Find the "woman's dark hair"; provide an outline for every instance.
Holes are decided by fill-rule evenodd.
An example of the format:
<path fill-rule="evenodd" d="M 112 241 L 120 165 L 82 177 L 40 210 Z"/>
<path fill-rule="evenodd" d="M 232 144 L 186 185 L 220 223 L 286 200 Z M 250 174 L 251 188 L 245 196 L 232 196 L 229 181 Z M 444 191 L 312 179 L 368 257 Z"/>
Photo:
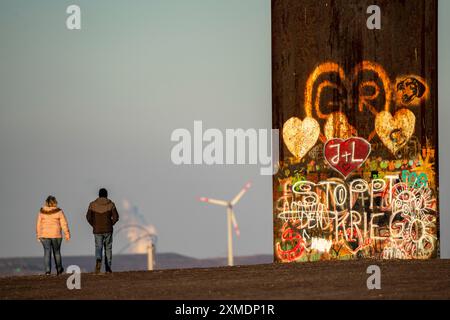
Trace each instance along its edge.
<path fill-rule="evenodd" d="M 107 198 L 108 196 L 108 192 L 105 188 L 101 188 L 99 191 L 99 197 L 102 198 Z"/>
<path fill-rule="evenodd" d="M 58 203 L 55 197 L 50 195 L 51 196 L 48 196 L 45 202 L 45 203 L 47 207 L 56 207 Z"/>

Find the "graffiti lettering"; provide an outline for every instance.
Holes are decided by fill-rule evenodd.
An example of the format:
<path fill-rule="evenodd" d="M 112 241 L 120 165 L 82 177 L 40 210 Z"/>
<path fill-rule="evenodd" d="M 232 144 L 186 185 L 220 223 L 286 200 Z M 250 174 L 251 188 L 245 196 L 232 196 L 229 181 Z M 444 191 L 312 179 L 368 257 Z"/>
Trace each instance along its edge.
<path fill-rule="evenodd" d="M 359 254 L 366 255 L 377 253 L 380 258 L 400 257 L 405 258 L 427 258 L 432 254 L 436 241 L 436 225 L 435 200 L 430 189 L 423 184 L 419 185 L 401 182 L 397 176 L 387 176 L 383 179 L 374 179 L 369 183 L 362 179 L 355 179 L 347 183 L 340 179 L 333 178 L 317 183 L 309 181 L 299 181 L 286 190 L 284 195 L 278 202 L 278 219 L 284 221 L 282 231 L 281 242 L 277 244 L 277 254 L 282 261 L 294 261 L 313 251 L 332 253 L 335 246 L 342 246 L 340 253 L 351 256 Z"/>

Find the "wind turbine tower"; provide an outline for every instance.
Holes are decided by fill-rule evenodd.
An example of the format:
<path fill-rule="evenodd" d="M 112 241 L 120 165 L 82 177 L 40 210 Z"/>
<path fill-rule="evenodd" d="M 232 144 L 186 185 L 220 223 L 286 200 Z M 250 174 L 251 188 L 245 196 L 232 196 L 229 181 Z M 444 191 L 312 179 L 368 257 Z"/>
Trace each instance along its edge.
<path fill-rule="evenodd" d="M 249 181 L 240 192 L 230 201 L 220 200 L 203 197 L 199 199 L 202 202 L 208 203 L 225 207 L 227 208 L 227 230 L 228 252 L 228 266 L 234 266 L 233 249 L 232 232 L 233 226 L 236 234 L 239 238 L 240 233 L 236 218 L 234 211 L 234 207 L 248 190 L 252 186 Z"/>

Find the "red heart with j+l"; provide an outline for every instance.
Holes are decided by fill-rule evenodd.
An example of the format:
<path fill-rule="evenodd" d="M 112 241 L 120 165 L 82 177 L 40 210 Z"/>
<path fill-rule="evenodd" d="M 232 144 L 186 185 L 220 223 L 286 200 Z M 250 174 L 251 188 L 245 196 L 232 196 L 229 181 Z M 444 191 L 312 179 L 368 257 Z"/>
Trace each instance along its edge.
<path fill-rule="evenodd" d="M 353 137 L 346 140 L 340 139 L 331 139 L 326 142 L 324 146 L 324 156 L 329 165 L 335 170 L 342 174 L 346 179 L 350 173 L 351 173 L 362 166 L 367 159 L 371 151 L 371 144 L 364 139 L 357 137 Z"/>

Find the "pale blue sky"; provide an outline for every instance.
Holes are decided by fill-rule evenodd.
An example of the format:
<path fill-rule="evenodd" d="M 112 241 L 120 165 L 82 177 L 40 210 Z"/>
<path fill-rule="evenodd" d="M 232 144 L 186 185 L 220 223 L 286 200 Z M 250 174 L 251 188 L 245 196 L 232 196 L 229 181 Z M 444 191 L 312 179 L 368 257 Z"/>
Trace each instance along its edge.
<path fill-rule="evenodd" d="M 63 253 L 69 255 L 94 253 L 92 235 L 84 217 L 87 205 L 95 196 L 99 186 L 106 186 L 119 207 L 124 197 L 139 206 L 141 212 L 159 231 L 158 251 L 179 253 L 197 257 L 226 256 L 226 222 L 224 209 L 200 204 L 195 198 L 202 196 L 231 199 L 248 179 L 255 183 L 236 208 L 242 236 L 235 243 L 236 255 L 272 253 L 272 192 L 271 177 L 261 177 L 257 166 L 177 167 L 170 162 L 170 135 L 175 128 L 193 128 L 193 120 L 203 120 L 205 127 L 228 128 L 271 128 L 271 67 L 270 0 L 227 0 L 55 1 L 0 0 L 0 257 L 25 256 L 40 256 L 42 249 L 35 239 L 35 215 L 47 194 L 55 194 L 67 215 L 74 235 L 72 243 L 64 244 Z M 442 30 L 450 30 L 450 23 L 446 19 L 450 11 L 450 1 L 440 1 L 440 57 L 441 193 L 449 194 L 450 171 L 444 160 L 450 158 L 448 145 L 449 129 L 445 124 L 450 115 L 449 81 L 450 75 L 450 38 Z M 450 197 L 442 196 L 441 200 L 442 256 L 450 257 L 450 221 L 448 212 Z M 65 26 L 66 7 L 74 2 L 82 8 L 82 31 L 68 31 Z"/>
<path fill-rule="evenodd" d="M 118 206 L 124 197 L 139 206 L 141 212 L 159 231 L 158 251 L 180 253 L 197 257 L 226 256 L 226 230 L 225 209 L 199 203 L 196 197 L 205 196 L 231 199 L 249 179 L 255 184 L 235 209 L 243 235 L 234 243 L 237 255 L 272 252 L 271 177 L 260 177 L 257 166 L 195 167 L 176 167 L 170 162 L 171 133 L 176 127 L 192 129 L 194 120 L 204 120 L 204 127 L 231 128 L 271 128 L 270 0 L 186 1 L 75 1 L 82 8 L 82 31 L 67 31 L 65 8 L 74 1 L 1 1 L 0 5 L 0 170 L 1 174 L 0 195 L 0 256 L 33 256 L 42 254 L 42 249 L 35 240 L 35 215 L 47 194 L 55 194 L 66 213 L 73 231 L 73 241 L 63 246 L 64 255 L 93 254 L 92 233 L 84 218 L 88 203 L 95 198 L 98 186 L 105 185 Z"/>

